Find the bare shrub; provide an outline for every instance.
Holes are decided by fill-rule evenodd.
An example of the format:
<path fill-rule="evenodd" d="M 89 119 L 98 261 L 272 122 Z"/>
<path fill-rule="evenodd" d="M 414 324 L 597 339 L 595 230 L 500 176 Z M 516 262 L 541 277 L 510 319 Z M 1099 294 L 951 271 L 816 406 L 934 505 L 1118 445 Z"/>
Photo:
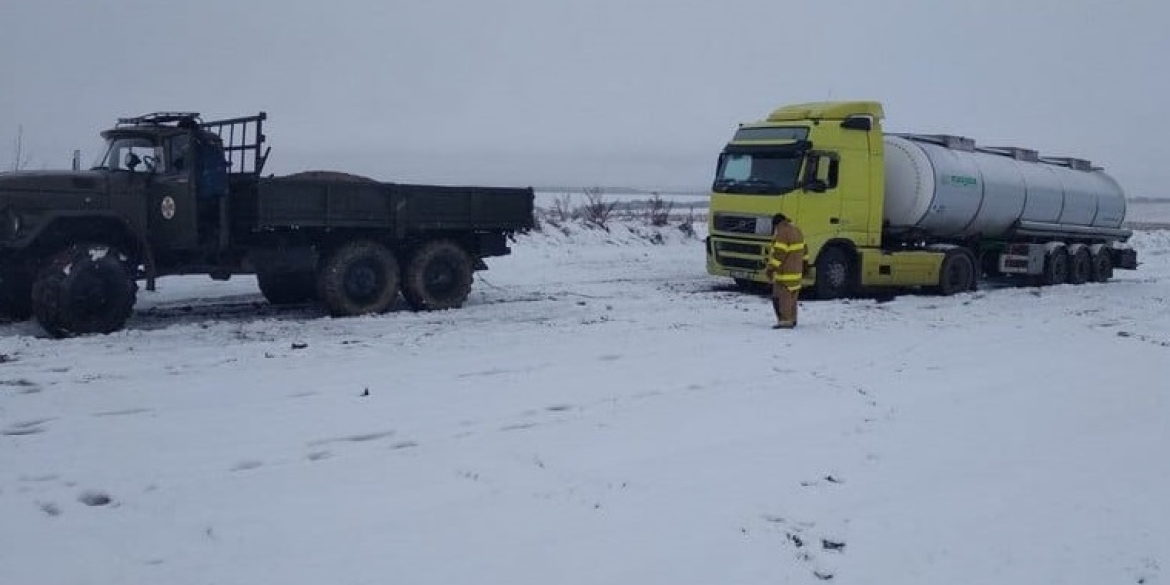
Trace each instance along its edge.
<path fill-rule="evenodd" d="M 538 221 L 540 224 L 547 223 L 563 233 L 569 234 L 568 224 L 580 214 L 571 206 L 571 199 L 569 194 L 565 193 L 555 198 L 551 207 L 546 209 L 540 209 L 538 215 Z M 541 227 L 537 229 L 543 231 Z"/>
<path fill-rule="evenodd" d="M 581 209 L 582 219 L 589 225 L 608 231 L 608 224 L 614 211 L 617 206 L 617 202 L 606 202 L 604 196 L 604 189 L 600 187 L 591 187 L 584 190 L 586 199 L 586 203 Z"/>
<path fill-rule="evenodd" d="M 550 214 L 551 220 L 556 224 L 563 224 L 569 222 L 577 216 L 577 212 L 573 208 L 571 202 L 571 198 L 568 193 L 565 193 L 555 198 Z"/>
<path fill-rule="evenodd" d="M 696 237 L 694 226 L 695 217 L 694 210 L 694 205 L 688 207 L 688 213 L 682 219 L 679 225 L 679 229 L 686 237 L 691 238 Z"/>
<path fill-rule="evenodd" d="M 670 215 L 673 210 L 673 203 L 663 199 L 658 192 L 654 192 L 652 197 L 649 201 L 646 210 L 646 219 L 648 224 L 655 227 L 665 227 L 669 222 Z"/>

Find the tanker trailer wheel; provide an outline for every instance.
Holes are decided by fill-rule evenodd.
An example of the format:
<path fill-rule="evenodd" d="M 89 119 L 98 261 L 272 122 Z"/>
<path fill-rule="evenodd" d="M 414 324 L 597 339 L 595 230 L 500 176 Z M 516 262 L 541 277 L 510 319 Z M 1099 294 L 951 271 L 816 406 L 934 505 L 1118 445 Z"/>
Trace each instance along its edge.
<path fill-rule="evenodd" d="M 259 270 L 256 275 L 260 290 L 271 305 L 284 305 L 310 302 L 317 299 L 316 276 L 312 271 L 292 271 L 278 272 Z"/>
<path fill-rule="evenodd" d="M 0 317 L 6 317 L 15 320 L 24 320 L 32 316 L 32 303 L 31 296 L 32 278 L 27 269 L 13 266 L 0 267 Z"/>
<path fill-rule="evenodd" d="M 1081 246 L 1076 253 L 1070 255 L 1067 280 L 1069 284 L 1079 285 L 1089 281 L 1092 270 L 1092 262 L 1091 255 L 1087 247 Z"/>
<path fill-rule="evenodd" d="M 852 262 L 849 254 L 843 249 L 839 247 L 831 247 L 822 251 L 816 262 L 816 278 L 813 291 L 818 299 L 834 299 L 848 296 L 854 292 Z"/>
<path fill-rule="evenodd" d="M 122 328 L 131 314 L 136 300 L 137 284 L 121 253 L 114 247 L 96 244 L 75 244 L 52 256 L 33 282 L 31 294 L 34 314 L 40 325 L 53 337 L 65 337 L 96 333 L 109 333 Z"/>
<path fill-rule="evenodd" d="M 317 274 L 317 297 L 324 303 L 331 315 L 337 317 L 386 312 L 391 308 L 399 292 L 399 266 L 393 253 L 382 244 L 367 240 L 358 240 L 344 243 L 327 256 Z"/>
<path fill-rule="evenodd" d="M 1068 279 L 1069 269 L 1069 256 L 1065 247 L 1061 246 L 1052 250 L 1046 257 L 1042 275 L 1040 281 L 1042 285 L 1057 285 L 1065 283 Z"/>
<path fill-rule="evenodd" d="M 1113 264 L 1111 255 L 1108 247 L 1102 246 L 1097 253 L 1092 255 L 1091 262 L 1090 279 L 1094 282 L 1106 282 L 1113 277 Z"/>
<path fill-rule="evenodd" d="M 975 289 L 977 275 L 974 261 L 970 254 L 962 251 L 950 251 L 944 258 L 940 268 L 939 283 L 935 290 L 939 294 L 947 296 Z"/>
<path fill-rule="evenodd" d="M 416 310 L 439 310 L 460 307 L 469 295 L 473 277 L 472 261 L 469 255 L 461 246 L 450 240 L 433 240 L 425 244 L 413 254 L 405 270 L 403 289 L 404 296 L 411 307 Z"/>

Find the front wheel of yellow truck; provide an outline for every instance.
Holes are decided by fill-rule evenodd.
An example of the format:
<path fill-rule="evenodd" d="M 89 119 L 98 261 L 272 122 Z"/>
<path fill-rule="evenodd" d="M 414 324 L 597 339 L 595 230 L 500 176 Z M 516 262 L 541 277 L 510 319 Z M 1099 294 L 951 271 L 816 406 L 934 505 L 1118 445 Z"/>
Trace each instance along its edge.
<path fill-rule="evenodd" d="M 848 251 L 840 247 L 830 247 L 823 250 L 816 261 L 816 277 L 813 291 L 818 299 L 835 299 L 850 296 L 855 292 L 854 259 Z"/>

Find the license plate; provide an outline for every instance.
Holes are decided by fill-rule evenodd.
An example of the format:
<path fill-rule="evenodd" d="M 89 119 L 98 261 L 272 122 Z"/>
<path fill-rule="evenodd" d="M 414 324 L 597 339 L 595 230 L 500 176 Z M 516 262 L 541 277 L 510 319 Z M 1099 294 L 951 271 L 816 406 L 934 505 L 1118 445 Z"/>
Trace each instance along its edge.
<path fill-rule="evenodd" d="M 754 273 L 750 271 L 740 270 L 730 270 L 729 275 L 734 279 L 753 279 Z"/>

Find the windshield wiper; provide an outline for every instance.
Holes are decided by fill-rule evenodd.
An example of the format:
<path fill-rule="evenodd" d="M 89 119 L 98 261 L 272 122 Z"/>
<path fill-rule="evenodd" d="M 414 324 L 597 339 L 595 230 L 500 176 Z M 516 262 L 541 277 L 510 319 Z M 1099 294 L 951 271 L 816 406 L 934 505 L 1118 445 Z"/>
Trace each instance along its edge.
<path fill-rule="evenodd" d="M 779 183 L 775 181 L 753 177 L 739 182 L 738 186 L 744 189 L 744 192 L 757 194 L 774 193 L 778 193 L 781 191 Z"/>
<path fill-rule="evenodd" d="M 715 181 L 712 188 L 716 192 L 732 192 L 732 188 L 739 182 L 735 179 L 727 178 L 720 178 Z"/>
<path fill-rule="evenodd" d="M 780 183 L 777 181 L 755 177 L 751 177 L 741 180 L 726 178 L 716 180 L 713 185 L 713 191 L 727 193 L 764 194 L 778 194 L 790 191 L 792 189 L 782 189 Z"/>

